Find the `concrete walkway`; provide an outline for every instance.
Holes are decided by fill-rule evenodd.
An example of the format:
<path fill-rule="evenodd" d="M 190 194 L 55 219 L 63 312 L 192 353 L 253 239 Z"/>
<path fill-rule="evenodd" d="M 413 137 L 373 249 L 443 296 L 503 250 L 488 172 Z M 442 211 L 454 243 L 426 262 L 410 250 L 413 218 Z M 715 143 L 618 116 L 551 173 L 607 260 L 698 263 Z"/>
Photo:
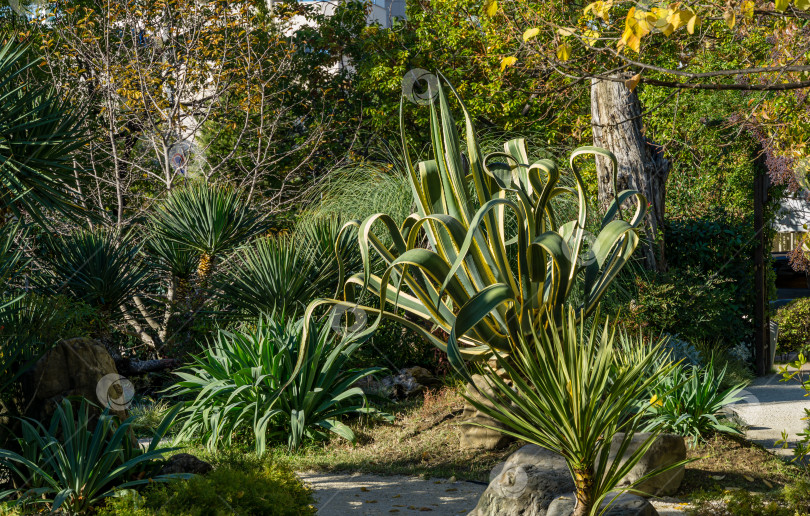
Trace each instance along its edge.
<path fill-rule="evenodd" d="M 745 400 L 729 406 L 748 427 L 745 437 L 782 456 L 792 456 L 792 450 L 799 438 L 798 434 L 807 428 L 808 422 L 801 419 L 805 416 L 804 408 L 810 409 L 810 401 L 800 383 L 796 379 L 783 383 L 781 375 L 773 374 L 757 379 L 741 393 Z M 782 431 L 788 432 L 789 449 L 783 449 L 774 443 L 782 439 Z"/>
<path fill-rule="evenodd" d="M 349 514 L 366 515 L 416 514 L 426 512 L 439 516 L 448 516 L 469 513 L 476 505 L 479 498 L 486 488 L 486 484 L 444 479 L 422 479 L 417 477 L 368 475 L 359 473 L 347 474 L 304 472 L 297 475 L 314 489 L 319 516 L 341 516 Z M 685 504 L 657 501 L 652 502 L 660 516 L 674 516 L 684 514 Z"/>

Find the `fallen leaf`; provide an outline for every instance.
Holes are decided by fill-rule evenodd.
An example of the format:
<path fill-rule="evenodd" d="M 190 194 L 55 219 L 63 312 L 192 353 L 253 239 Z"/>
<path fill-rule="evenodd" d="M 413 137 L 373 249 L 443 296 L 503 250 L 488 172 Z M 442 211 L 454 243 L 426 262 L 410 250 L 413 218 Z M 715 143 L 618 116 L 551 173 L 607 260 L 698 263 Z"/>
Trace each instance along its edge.
<path fill-rule="evenodd" d="M 715 480 L 721 480 L 725 478 L 725 475 L 712 475 L 711 478 Z"/>
<path fill-rule="evenodd" d="M 773 488 L 773 484 L 766 479 L 763 479 L 763 483 L 769 488 Z"/>
<path fill-rule="evenodd" d="M 746 481 L 750 482 L 754 482 L 755 479 L 752 477 L 745 475 L 743 475 L 743 477 Z"/>

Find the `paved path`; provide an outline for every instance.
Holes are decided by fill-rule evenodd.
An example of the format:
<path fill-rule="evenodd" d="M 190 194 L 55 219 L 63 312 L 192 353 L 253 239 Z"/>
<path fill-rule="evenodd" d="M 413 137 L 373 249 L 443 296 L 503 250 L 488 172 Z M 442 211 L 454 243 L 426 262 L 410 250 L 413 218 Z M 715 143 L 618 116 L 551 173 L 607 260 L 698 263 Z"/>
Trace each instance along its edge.
<path fill-rule="evenodd" d="M 806 429 L 808 422 L 801 419 L 805 416 L 804 408 L 810 409 L 810 397 L 805 397 L 805 392 L 798 381 L 781 382 L 781 375 L 775 374 L 756 379 L 752 384 L 743 391 L 744 400 L 730 406 L 749 427 L 745 434 L 747 438 L 783 456 L 792 456 L 792 450 L 776 447 L 775 442 L 781 440 L 783 430 L 789 434 L 789 443 L 791 448 L 795 447 L 799 433 Z"/>
<path fill-rule="evenodd" d="M 476 506 L 478 499 L 487 487 L 483 484 L 445 479 L 424 479 L 406 476 L 384 476 L 355 473 L 343 474 L 306 472 L 298 474 L 300 478 L 314 488 L 319 516 L 366 515 L 370 516 L 399 514 L 404 515 L 429 512 L 433 515 L 448 516 L 468 513 Z M 656 502 L 654 504 L 660 516 L 674 516 L 684 514 L 683 504 Z"/>

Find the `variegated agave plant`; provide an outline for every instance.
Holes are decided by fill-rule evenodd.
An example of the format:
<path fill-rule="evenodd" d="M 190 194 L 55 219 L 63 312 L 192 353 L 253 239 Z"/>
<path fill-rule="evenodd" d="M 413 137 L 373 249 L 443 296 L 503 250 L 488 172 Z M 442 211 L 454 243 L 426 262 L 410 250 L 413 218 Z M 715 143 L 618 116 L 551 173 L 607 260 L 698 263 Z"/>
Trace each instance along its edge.
<path fill-rule="evenodd" d="M 616 170 L 616 158 L 603 148 L 578 147 L 569 158 L 576 186 L 560 185 L 560 171 L 552 160 L 543 159 L 530 164 L 525 139 L 515 139 L 504 143 L 504 151 L 482 156 L 470 115 L 450 83 L 446 86 L 458 100 L 464 112 L 466 151 L 462 145 L 444 88 L 436 81 L 436 94 L 430 110 L 433 159 L 413 164 L 407 147 L 401 108 L 402 145 L 417 210 L 400 227 L 385 213 L 348 223 L 343 229 L 356 228 L 365 271 L 347 279 L 343 300 L 317 300 L 307 308 L 310 315 L 319 304 L 357 305 L 352 301 L 356 285 L 379 296 L 383 311 L 364 306 L 358 308 L 378 315 L 377 320 L 356 337 L 370 335 L 384 315 L 399 321 L 447 352 L 453 367 L 464 370 L 464 359 L 490 352 L 490 348 L 508 352 L 521 335 L 528 336 L 552 320 L 563 320 L 563 308 L 577 282 L 581 282 L 584 300 L 576 313 L 579 319 L 590 314 L 639 243 L 638 229 L 645 217 L 646 201 L 637 190 L 618 193 L 604 218 L 598 236 L 586 242 L 587 203 L 583 181 L 577 163 L 584 156 L 605 156 Z M 559 221 L 555 215 L 554 199 L 569 195 L 579 207 L 575 220 Z M 450 334 L 446 343 L 415 323 L 396 314 L 398 308 L 425 320 Z M 371 274 L 371 252 L 379 253 L 387 266 L 381 276 Z M 621 207 L 635 198 L 635 213 L 627 221 Z M 386 231 L 395 243 L 385 246 L 377 231 Z"/>

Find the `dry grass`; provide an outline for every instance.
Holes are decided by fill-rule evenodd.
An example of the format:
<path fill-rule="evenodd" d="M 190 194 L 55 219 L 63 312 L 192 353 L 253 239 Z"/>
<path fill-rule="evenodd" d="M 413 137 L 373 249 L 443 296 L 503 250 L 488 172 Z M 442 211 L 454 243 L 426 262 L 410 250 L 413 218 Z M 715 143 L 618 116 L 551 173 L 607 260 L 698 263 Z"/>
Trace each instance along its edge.
<path fill-rule="evenodd" d="M 341 439 L 334 438 L 327 442 L 309 446 L 294 454 L 289 454 L 285 447 L 274 448 L 273 453 L 274 459 L 285 462 L 297 470 L 342 471 L 347 470 L 365 473 L 421 475 L 427 477 L 455 477 L 459 479 L 487 482 L 492 468 L 519 447 L 517 443 L 503 450 L 495 451 L 466 450 L 461 448 L 459 442 L 459 421 L 464 402 L 459 387 L 444 387 L 436 391 L 427 391 L 422 399 L 410 401 L 396 406 L 395 420 L 391 424 L 365 421 L 354 423 L 353 428 L 358 437 L 358 442 L 353 445 Z"/>

